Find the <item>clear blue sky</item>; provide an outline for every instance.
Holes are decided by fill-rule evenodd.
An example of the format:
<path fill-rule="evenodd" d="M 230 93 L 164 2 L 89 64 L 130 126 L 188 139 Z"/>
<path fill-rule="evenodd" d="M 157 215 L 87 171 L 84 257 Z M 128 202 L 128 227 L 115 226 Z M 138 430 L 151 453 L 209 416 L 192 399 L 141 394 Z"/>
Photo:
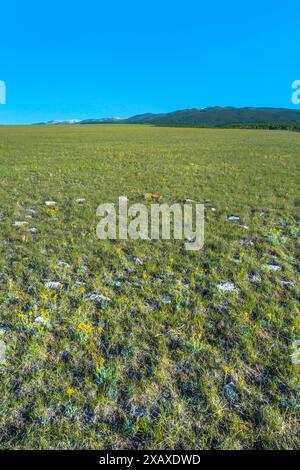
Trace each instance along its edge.
<path fill-rule="evenodd" d="M 52 119 L 91 118 L 114 116 L 124 117 L 145 112 L 165 112 L 184 108 L 220 105 L 244 106 L 297 107 L 291 103 L 291 83 L 300 78 L 300 17 L 298 1 L 259 0 L 245 1 L 158 0 L 70 1 L 66 0 L 36 1 L 11 1 L 1 2 L 0 11 L 0 80 L 5 80 L 7 87 L 7 105 L 0 105 L 0 123 L 29 123 Z"/>

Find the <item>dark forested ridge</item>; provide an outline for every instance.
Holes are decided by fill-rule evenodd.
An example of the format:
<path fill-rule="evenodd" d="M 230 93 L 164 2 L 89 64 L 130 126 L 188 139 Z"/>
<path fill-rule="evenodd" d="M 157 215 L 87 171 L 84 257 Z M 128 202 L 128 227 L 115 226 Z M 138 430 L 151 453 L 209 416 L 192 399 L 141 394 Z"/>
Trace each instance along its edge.
<path fill-rule="evenodd" d="M 182 110 L 164 114 L 149 114 L 137 116 L 128 119 L 127 122 L 144 123 L 150 123 L 156 125 L 166 126 L 195 127 L 238 127 L 271 128 L 300 128 L 300 110 L 268 108 L 237 108 L 229 107 L 225 108 L 219 107 L 210 107 L 212 108 Z"/>
<path fill-rule="evenodd" d="M 182 127 L 241 128 L 256 128 L 300 130 L 300 110 L 295 109 L 275 108 L 264 108 L 246 107 L 242 108 L 226 107 L 211 107 L 207 108 L 198 108 L 179 110 L 174 112 L 157 114 L 147 113 L 126 118 L 113 118 L 89 119 L 82 121 L 53 121 L 40 124 L 106 124 L 110 123 L 127 124 L 149 124 L 157 126 Z"/>

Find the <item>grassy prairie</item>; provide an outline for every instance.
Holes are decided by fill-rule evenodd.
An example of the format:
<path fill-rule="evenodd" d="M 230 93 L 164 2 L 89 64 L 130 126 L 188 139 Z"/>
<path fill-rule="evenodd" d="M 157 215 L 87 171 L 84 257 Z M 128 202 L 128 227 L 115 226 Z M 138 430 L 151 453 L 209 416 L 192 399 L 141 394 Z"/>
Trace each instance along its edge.
<path fill-rule="evenodd" d="M 300 383 L 298 366 L 292 364 L 293 342 L 300 339 L 299 299 L 299 166 L 300 134 L 281 131 L 182 129 L 121 125 L 98 126 L 0 127 L 0 358 L 0 448 L 5 449 L 143 449 L 278 449 L 299 448 Z M 117 202 L 119 196 L 126 194 L 131 202 L 144 202 L 143 193 L 161 193 L 166 203 L 183 202 L 187 198 L 206 203 L 205 248 L 198 252 L 185 251 L 183 242 L 175 241 L 101 241 L 96 239 L 96 208 L 102 202 Z M 88 298 L 92 292 L 109 297 L 111 301 L 96 304 Z M 221 292 L 217 285 L 224 281 L 234 282 L 234 292 Z M 57 289 L 44 287 L 49 281 L 61 283 Z M 231 214 L 240 216 L 240 221 L 232 222 L 225 220 Z M 54 208 L 44 205 L 49 199 L 58 202 Z M 27 221 L 27 225 L 14 227 L 16 221 Z M 76 198 L 86 198 L 84 204 L 77 204 Z"/>

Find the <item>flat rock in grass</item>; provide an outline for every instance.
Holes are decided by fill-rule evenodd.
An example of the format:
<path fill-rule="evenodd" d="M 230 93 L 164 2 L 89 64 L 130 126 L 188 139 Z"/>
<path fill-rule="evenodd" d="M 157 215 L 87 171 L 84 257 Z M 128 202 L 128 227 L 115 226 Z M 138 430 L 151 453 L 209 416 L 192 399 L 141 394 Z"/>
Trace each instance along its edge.
<path fill-rule="evenodd" d="M 77 204 L 85 204 L 83 203 L 87 200 L 84 198 L 77 198 L 76 201 Z"/>
<path fill-rule="evenodd" d="M 236 215 L 231 215 L 229 216 L 228 216 L 226 220 L 229 221 L 240 221 L 240 217 Z"/>
<path fill-rule="evenodd" d="M 65 268 L 71 268 L 71 265 L 63 261 L 57 261 L 57 265 L 60 267 Z"/>
<path fill-rule="evenodd" d="M 10 325 L 3 323 L 1 324 L 0 325 L 0 336 L 4 335 L 7 332 L 11 330 L 11 329 Z"/>
<path fill-rule="evenodd" d="M 284 280 L 280 282 L 282 283 L 281 284 L 286 287 L 295 287 L 295 285 L 293 281 Z"/>
<path fill-rule="evenodd" d="M 89 300 L 94 303 L 98 306 L 105 308 L 111 300 L 110 298 L 100 294 L 94 293 L 90 294 L 89 293 L 88 300 Z"/>
<path fill-rule="evenodd" d="M 6 347 L 5 343 L 2 338 L 6 332 L 10 330 L 10 329 L 9 325 L 5 324 L 0 324 L 0 364 L 2 363 L 3 365 L 6 361 Z"/>
<path fill-rule="evenodd" d="M 134 261 L 136 265 L 138 265 L 142 266 L 143 264 L 143 262 L 139 257 L 135 256 L 134 258 L 133 256 L 133 261 Z"/>
<path fill-rule="evenodd" d="M 267 271 L 273 271 L 275 272 L 281 270 L 281 266 L 280 266 L 276 264 L 264 264 L 262 265 L 262 269 L 263 269 Z"/>
<path fill-rule="evenodd" d="M 36 209 L 28 209 L 27 208 L 25 217 L 28 218 L 33 218 L 33 215 L 34 217 L 36 211 L 34 210 Z"/>
<path fill-rule="evenodd" d="M 217 285 L 217 289 L 222 292 L 233 292 L 237 290 L 237 289 L 234 283 L 230 281 L 224 281 L 218 284 Z"/>
<path fill-rule="evenodd" d="M 255 283 L 260 283 L 261 281 L 261 276 L 257 274 L 251 274 L 253 275 L 249 275 L 248 278 L 250 282 Z"/>
<path fill-rule="evenodd" d="M 41 316 L 38 316 L 34 321 L 34 325 L 36 326 L 38 324 L 42 326 L 45 326 L 47 323 L 45 319 Z"/>
<path fill-rule="evenodd" d="M 3 340 L 0 339 L 0 364 L 4 364 L 6 361 L 6 346 Z"/>
<path fill-rule="evenodd" d="M 32 227 L 28 229 L 30 233 L 35 234 L 39 233 L 38 232 L 38 229 L 34 227 Z"/>
<path fill-rule="evenodd" d="M 83 287 L 87 284 L 83 282 L 77 280 L 76 282 L 75 280 L 74 287 L 74 288 L 78 288 Z"/>
<path fill-rule="evenodd" d="M 55 290 L 60 288 L 61 287 L 61 283 L 60 282 L 50 281 L 51 282 L 46 282 L 44 285 L 45 288 L 48 289 Z"/>
<path fill-rule="evenodd" d="M 45 201 L 45 205 L 48 207 L 53 207 L 57 205 L 57 202 L 56 201 L 52 201 L 48 200 L 50 201 Z"/>
<path fill-rule="evenodd" d="M 28 225 L 28 222 L 26 221 L 18 221 L 14 222 L 13 226 L 16 227 L 22 227 Z"/>
<path fill-rule="evenodd" d="M 254 246 L 254 242 L 251 239 L 247 238 L 243 238 L 245 239 L 241 239 L 240 242 L 243 245 L 250 246 Z"/>
<path fill-rule="evenodd" d="M 211 210 L 212 212 L 216 212 L 217 209 L 214 207 L 212 207 Z"/>
<path fill-rule="evenodd" d="M 223 387 L 224 394 L 226 398 L 229 402 L 234 403 L 238 401 L 239 399 L 239 395 L 236 388 L 235 384 L 232 382 L 230 382 Z"/>
<path fill-rule="evenodd" d="M 164 295 L 162 299 L 162 302 L 165 304 L 171 304 L 172 302 L 172 297 L 167 295 Z"/>

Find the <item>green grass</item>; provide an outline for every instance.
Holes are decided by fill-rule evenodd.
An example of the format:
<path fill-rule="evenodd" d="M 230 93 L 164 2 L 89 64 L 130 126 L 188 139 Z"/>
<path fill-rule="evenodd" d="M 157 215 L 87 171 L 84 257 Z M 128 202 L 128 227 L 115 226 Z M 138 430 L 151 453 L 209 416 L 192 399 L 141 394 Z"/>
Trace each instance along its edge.
<path fill-rule="evenodd" d="M 246 130 L 177 129 L 140 126 L 98 126 L 0 127 L 0 342 L 6 349 L 6 359 L 0 363 L 0 449 L 284 449 L 299 448 L 300 383 L 299 368 L 291 363 L 292 343 L 300 337 L 299 304 L 299 161 L 300 135 L 296 133 Z M 96 239 L 96 207 L 103 202 L 117 202 L 119 196 L 126 194 L 131 202 L 144 202 L 143 193 L 161 193 L 166 203 L 183 202 L 187 198 L 206 202 L 205 248 L 198 252 L 185 251 L 183 242 L 101 241 Z M 87 299 L 91 291 L 108 296 L 112 301 L 99 307 Z M 221 281 L 233 281 L 237 288 L 236 292 L 222 293 L 216 287 Z M 60 290 L 49 290 L 43 285 L 48 281 L 61 282 Z M 43 328 L 34 326 L 34 319 L 43 314 L 47 319 Z M 57 200 L 57 210 L 46 208 L 45 200 Z M 225 217 L 232 214 L 240 215 L 241 222 L 228 222 Z M 272 263 L 282 267 L 277 271 L 267 271 L 263 266 Z M 14 221 L 28 221 L 29 225 L 22 228 L 13 227 Z M 250 275 L 259 275 L 262 279 L 256 283 L 249 281 Z M 26 217 L 28 209 L 36 209 L 32 219 Z M 76 198 L 87 198 L 83 205 L 76 204 Z M 36 235 L 27 231 L 31 226 L 39 229 Z M 135 255 L 143 261 L 142 266 L 135 263 Z"/>

